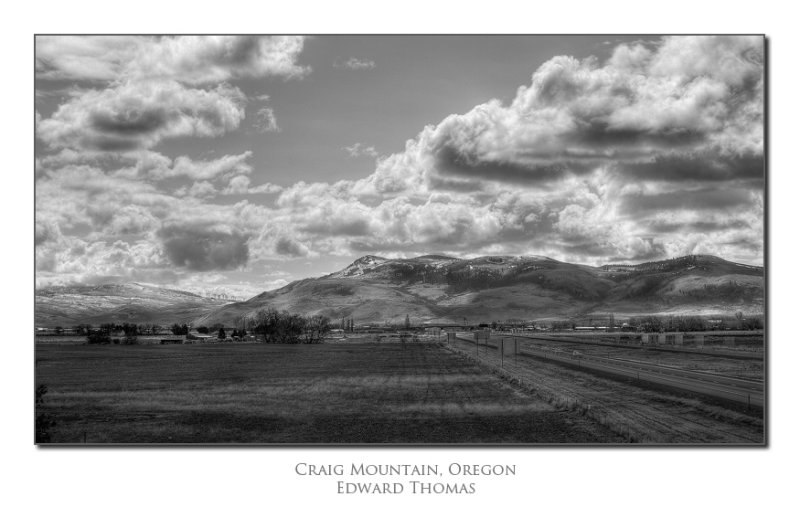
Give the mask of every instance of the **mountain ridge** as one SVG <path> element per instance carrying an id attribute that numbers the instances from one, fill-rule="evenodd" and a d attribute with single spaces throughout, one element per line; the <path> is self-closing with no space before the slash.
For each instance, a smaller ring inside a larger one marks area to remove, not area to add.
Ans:
<path id="1" fill-rule="evenodd" d="M 212 299 L 189 292 L 134 282 L 127 283 L 44 288 L 36 291 L 35 320 L 37 325 L 97 324 L 109 321 L 168 324 L 174 322 L 189 322 L 195 325 L 221 323 L 231 325 L 261 308 L 270 307 L 308 315 L 321 314 L 334 319 L 353 318 L 362 323 L 401 322 L 408 313 L 418 322 L 453 322 L 517 319 L 554 319 L 602 313 L 625 315 L 674 313 L 717 314 L 736 312 L 763 313 L 764 289 L 764 269 L 708 255 L 693 255 L 636 264 L 606 264 L 598 267 L 565 262 L 543 256 L 489 255 L 466 259 L 437 254 L 409 258 L 389 258 L 372 255 L 359 257 L 342 269 L 320 277 L 297 280 L 277 289 L 263 292 L 246 301 L 234 303 Z"/>
<path id="2" fill-rule="evenodd" d="M 221 308 L 200 319 L 201 323 L 221 322 L 230 323 L 267 306 L 302 314 L 322 314 L 334 319 L 352 317 L 361 322 L 379 323 L 400 321 L 409 313 L 419 322 L 447 322 L 460 323 L 464 320 L 501 320 L 511 318 L 560 318 L 593 313 L 645 314 L 674 313 L 728 313 L 739 311 L 763 313 L 763 268 L 730 262 L 716 256 L 694 255 L 637 264 L 609 264 L 598 267 L 564 262 L 542 256 L 484 256 L 468 259 L 437 255 L 428 255 L 404 259 L 393 259 L 368 255 L 357 259 L 343 269 L 318 278 L 299 280 L 279 289 L 262 293 L 250 300 Z"/>

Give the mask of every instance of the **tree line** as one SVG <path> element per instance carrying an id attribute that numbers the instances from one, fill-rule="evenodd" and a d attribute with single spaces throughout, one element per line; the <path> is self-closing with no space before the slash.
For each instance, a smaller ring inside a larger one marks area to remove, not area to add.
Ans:
<path id="1" fill-rule="evenodd" d="M 581 326 L 598 326 L 613 330 L 632 328 L 639 332 L 650 333 L 673 332 L 690 332 L 724 330 L 760 330 L 764 328 L 763 315 L 744 315 L 742 311 L 737 311 L 733 316 L 726 316 L 710 317 L 687 315 L 647 315 L 632 317 L 623 323 L 616 319 L 612 313 L 605 317 L 596 317 L 535 322 L 518 319 L 509 319 L 502 324 L 493 322 L 491 327 L 521 327 L 530 326 L 539 327 L 556 331 L 570 331 Z"/>
<path id="2" fill-rule="evenodd" d="M 267 343 L 284 343 L 288 344 L 301 343 L 322 343 L 331 329 L 330 318 L 320 315 L 306 316 L 285 311 L 279 311 L 271 307 L 262 309 L 240 320 L 236 331 L 241 337 L 247 332 L 251 332 L 258 338 Z"/>

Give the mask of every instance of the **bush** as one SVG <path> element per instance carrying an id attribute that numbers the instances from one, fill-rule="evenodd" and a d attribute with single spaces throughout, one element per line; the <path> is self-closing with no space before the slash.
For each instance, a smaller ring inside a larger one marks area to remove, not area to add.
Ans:
<path id="1" fill-rule="evenodd" d="M 51 441 L 50 429 L 55 425 L 55 421 L 48 415 L 42 412 L 44 404 L 44 396 L 47 392 L 47 386 L 44 384 L 39 384 L 36 389 L 35 394 L 35 409 L 36 413 L 35 418 L 35 443 L 47 443 Z"/>
<path id="2" fill-rule="evenodd" d="M 184 335 L 188 334 L 188 325 L 186 324 L 176 324 L 178 323 L 171 325 L 171 330 L 174 336 L 175 335 Z"/>
<path id="3" fill-rule="evenodd" d="M 87 343 L 92 345 L 101 344 L 107 344 L 111 343 L 109 332 L 105 329 L 99 329 L 95 330 L 93 329 L 88 331 L 87 336 Z"/>
<path id="4" fill-rule="evenodd" d="M 255 334 L 261 336 L 268 343 L 321 343 L 330 330 L 330 322 L 327 317 L 317 316 L 307 318 L 297 314 L 291 314 L 285 311 L 279 312 L 273 308 L 261 309 L 248 319 L 248 324 Z"/>

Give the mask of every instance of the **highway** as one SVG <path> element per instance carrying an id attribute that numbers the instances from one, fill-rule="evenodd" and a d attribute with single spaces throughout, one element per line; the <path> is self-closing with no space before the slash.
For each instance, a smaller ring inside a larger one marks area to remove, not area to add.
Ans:
<path id="1" fill-rule="evenodd" d="M 584 369 L 607 373 L 718 398 L 741 403 L 749 407 L 764 408 L 764 382 L 673 368 L 642 361 L 635 361 L 582 354 L 570 354 L 565 352 L 549 350 L 533 344 L 523 342 L 517 351 L 519 355 L 550 360 Z M 506 354 L 513 350 L 514 345 L 508 338 L 520 338 L 520 335 L 497 335 L 491 340 L 505 339 Z M 482 341 L 478 345 L 485 349 L 494 349 L 499 351 L 500 346 L 495 343 L 486 343 Z M 458 336 L 458 339 L 475 344 L 475 339 Z"/>

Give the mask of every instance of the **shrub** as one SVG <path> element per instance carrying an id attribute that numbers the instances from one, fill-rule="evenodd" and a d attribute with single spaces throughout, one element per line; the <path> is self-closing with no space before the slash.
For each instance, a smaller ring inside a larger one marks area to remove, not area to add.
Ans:
<path id="1" fill-rule="evenodd" d="M 92 345 L 99 344 L 107 344 L 112 343 L 107 329 L 96 329 L 98 330 L 90 329 L 87 334 L 87 343 Z"/>
<path id="2" fill-rule="evenodd" d="M 174 336 L 175 335 L 184 335 L 188 334 L 188 325 L 186 324 L 176 324 L 178 323 L 171 325 L 171 330 Z"/>
<path id="3" fill-rule="evenodd" d="M 42 412 L 44 401 L 44 396 L 47 392 L 47 386 L 44 384 L 39 384 L 36 389 L 35 394 L 35 409 L 36 413 L 35 420 L 35 443 L 47 443 L 51 441 L 50 429 L 55 425 L 55 421 L 48 415 Z"/>

